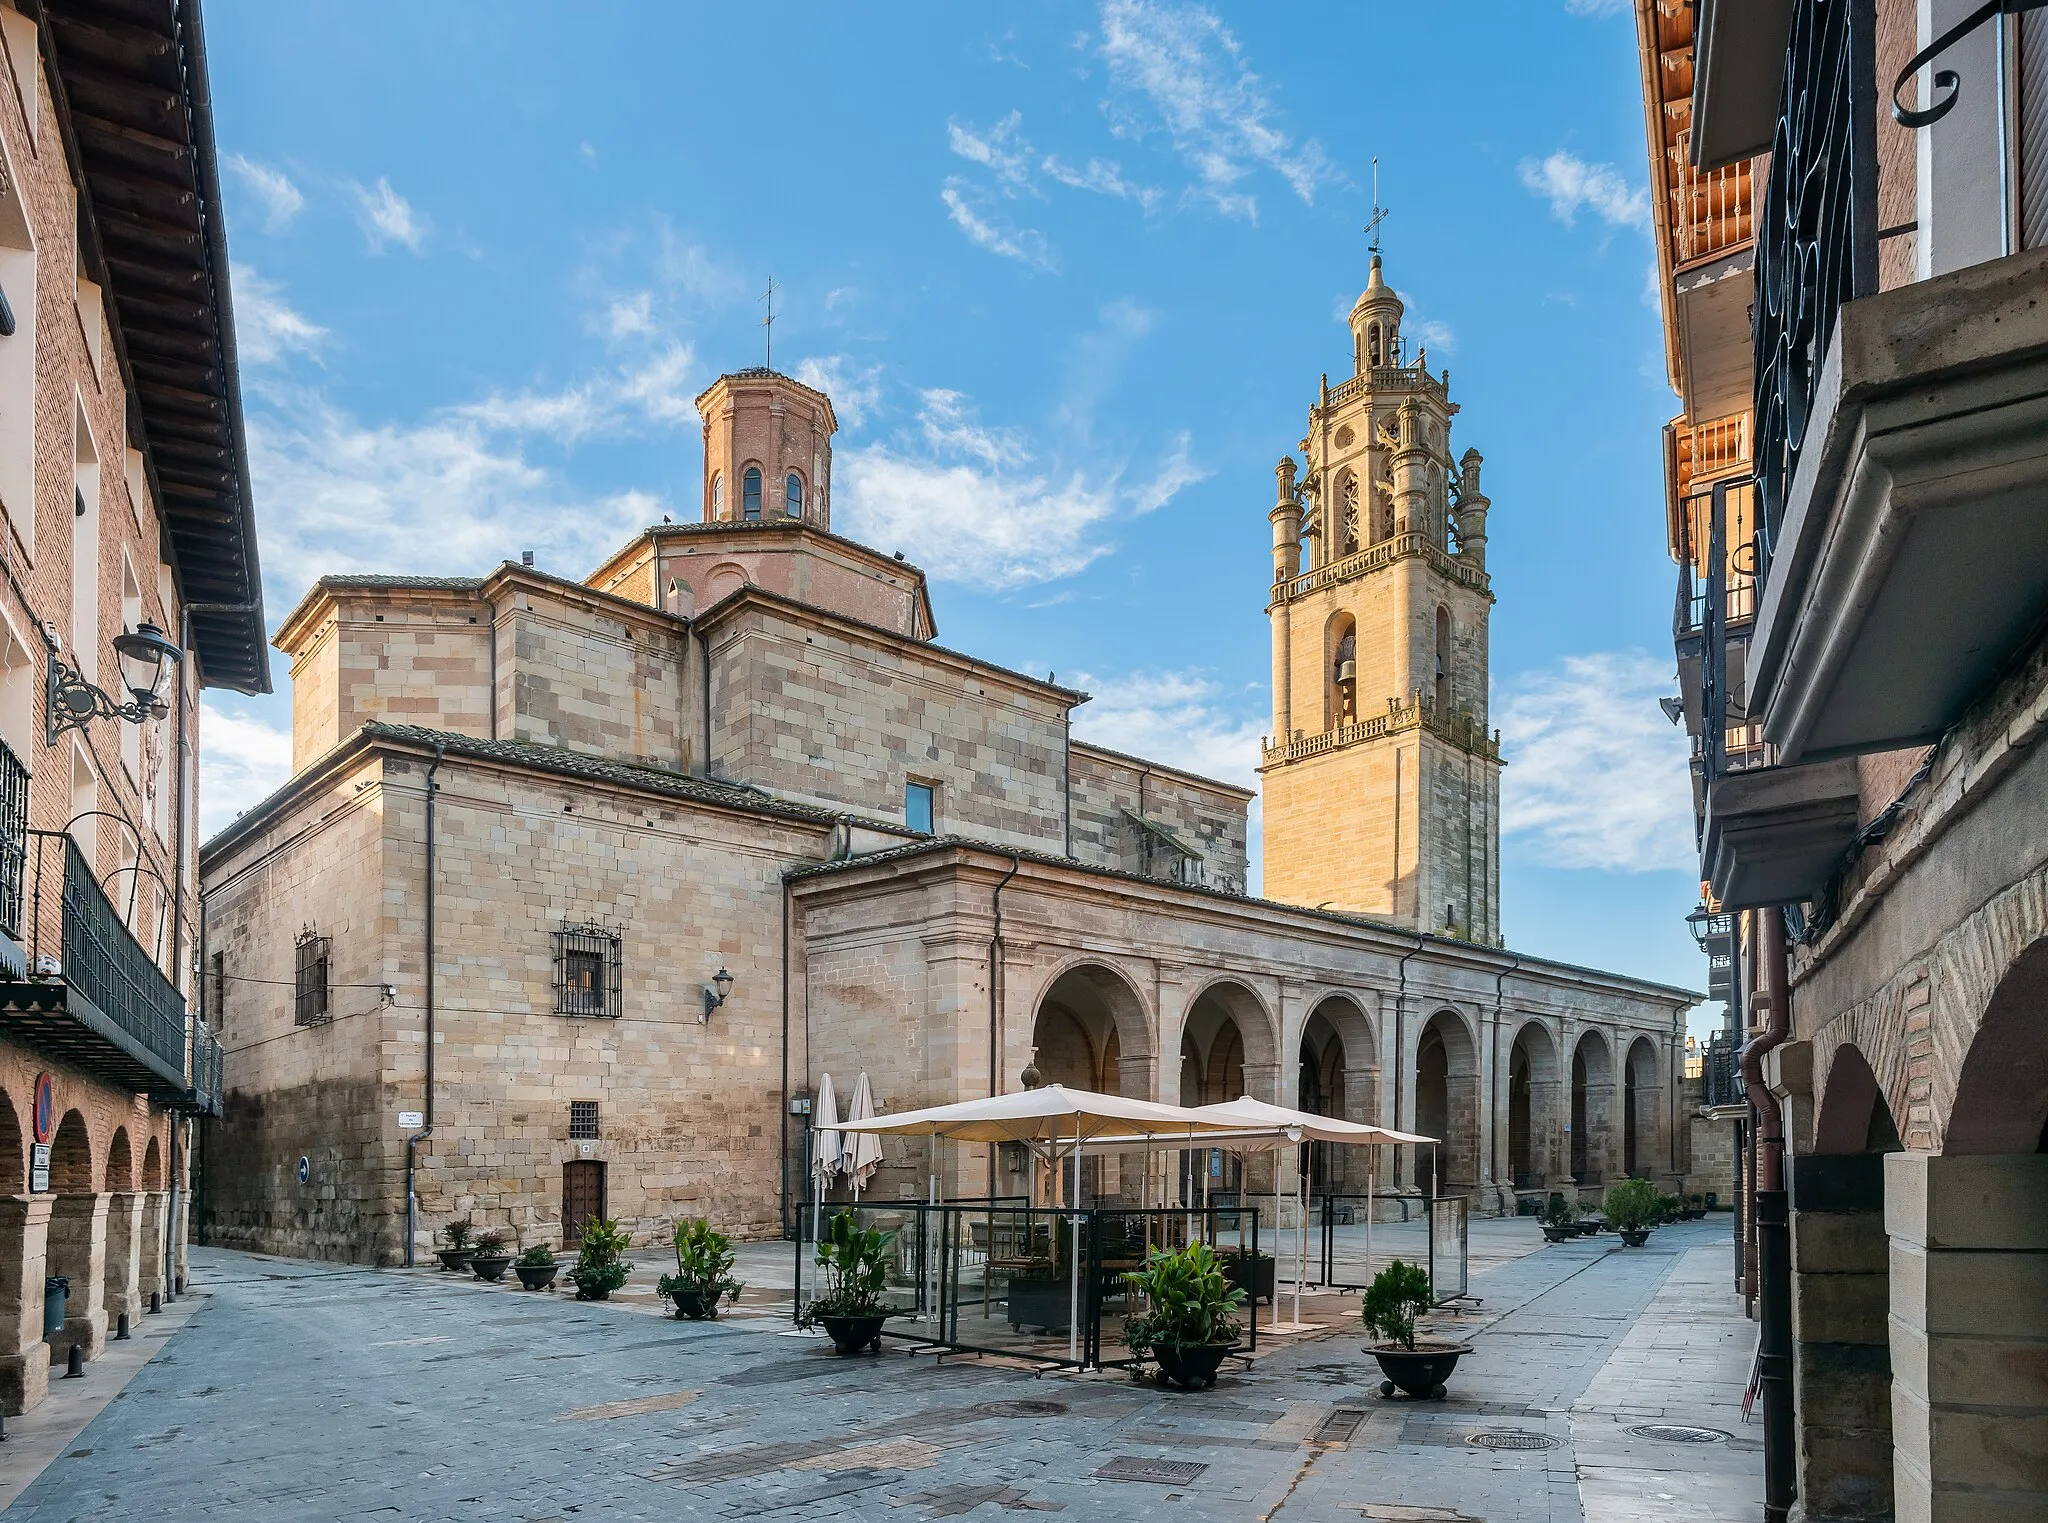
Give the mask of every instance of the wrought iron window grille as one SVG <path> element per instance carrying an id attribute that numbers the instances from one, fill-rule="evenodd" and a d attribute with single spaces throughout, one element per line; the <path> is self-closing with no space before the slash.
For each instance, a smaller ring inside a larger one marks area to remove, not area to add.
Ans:
<path id="1" fill-rule="evenodd" d="M 622 937 L 619 931 L 600 923 L 577 924 L 565 921 L 551 936 L 553 972 L 554 1011 L 558 1014 L 613 1018 L 622 1015 Z"/>
<path id="2" fill-rule="evenodd" d="M 5 744 L 0 742 L 0 930 L 17 939 L 21 937 L 28 830 L 28 770 Z"/>
<path id="3" fill-rule="evenodd" d="M 1984 5 L 1915 54 L 1898 74 L 1891 91 L 1891 114 L 1901 126 L 1917 131 L 1943 119 L 1957 104 L 1961 95 L 1961 76 L 1952 69 L 1935 69 L 1933 76 L 1933 100 L 1924 108 L 1907 107 L 1900 98 L 1900 93 L 1922 69 L 1988 22 L 2009 15 L 2015 15 L 2044 6 L 2048 0 L 1988 0 Z"/>
<path id="4" fill-rule="evenodd" d="M 600 1138 L 599 1102 L 594 1100 L 575 1100 L 570 1102 L 569 1126 L 568 1135 L 571 1140 L 594 1140 Z"/>
<path id="5" fill-rule="evenodd" d="M 323 1024 L 332 1018 L 330 1000 L 330 938 L 318 934 L 309 926 L 304 928 L 295 943 L 295 1024 L 302 1027 Z"/>

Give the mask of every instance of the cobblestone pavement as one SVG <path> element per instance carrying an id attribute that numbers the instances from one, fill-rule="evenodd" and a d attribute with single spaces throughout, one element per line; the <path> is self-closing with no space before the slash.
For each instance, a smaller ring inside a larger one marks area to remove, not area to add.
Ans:
<path id="1" fill-rule="evenodd" d="M 647 1305 L 591 1305 L 427 1273 L 373 1272 L 195 1249 L 193 1280 L 202 1301 L 188 1322 L 4 1515 L 9 1523 L 122 1517 L 436 1520 L 479 1517 L 523 1523 L 619 1519 L 915 1519 L 1059 1512 L 1083 1519 L 1296 1520 L 1363 1517 L 1391 1523 L 1752 1519 L 1760 1496 L 1760 1440 L 1736 1410 L 1755 1340 L 1728 1287 L 1726 1227 L 1713 1222 L 1660 1229 L 1645 1250 L 1623 1250 L 1611 1235 L 1540 1249 L 1473 1274 L 1478 1310 L 1435 1320 L 1475 1344 L 1442 1403 L 1382 1399 L 1356 1324 L 1356 1297 L 1306 1297 L 1303 1316 L 1341 1331 L 1283 1344 L 1205 1393 L 1172 1393 L 1116 1375 L 1070 1377 L 899 1353 L 843 1361 L 759 1301 L 713 1326 L 657 1320 Z M 1699 1424 L 1730 1436 L 1707 1444 L 1633 1436 L 1642 1423 Z M 1490 1432 L 1537 1447 L 1485 1448 L 1471 1440 Z"/>

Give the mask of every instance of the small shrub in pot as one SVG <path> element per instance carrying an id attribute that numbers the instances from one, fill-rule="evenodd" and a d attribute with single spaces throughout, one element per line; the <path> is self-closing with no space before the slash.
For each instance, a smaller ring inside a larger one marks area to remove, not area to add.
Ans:
<path id="1" fill-rule="evenodd" d="M 524 1250 L 513 1263 L 513 1271 L 527 1290 L 545 1290 L 552 1286 L 559 1269 L 559 1260 L 552 1247 L 543 1243 L 537 1243 Z"/>
<path id="2" fill-rule="evenodd" d="M 1446 1383 L 1460 1358 L 1471 1346 L 1416 1338 L 1415 1321 L 1433 1305 L 1433 1293 L 1427 1270 L 1397 1259 L 1376 1276 L 1361 1300 L 1362 1318 L 1367 1328 L 1382 1341 L 1366 1346 L 1380 1364 L 1384 1377 L 1380 1394 L 1390 1396 L 1398 1389 L 1412 1396 L 1440 1398 L 1446 1394 Z"/>
<path id="3" fill-rule="evenodd" d="M 593 1217 L 584 1225 L 577 1259 L 569 1272 L 569 1278 L 577 1287 L 577 1298 L 581 1300 L 604 1300 L 625 1283 L 629 1273 L 621 1255 L 630 1244 L 630 1235 L 613 1220 Z"/>
<path id="4" fill-rule="evenodd" d="M 473 1250 L 473 1225 L 467 1217 L 449 1221 L 442 1229 L 442 1236 L 448 1246 L 437 1252 L 445 1270 L 460 1272 L 468 1270 Z"/>
<path id="5" fill-rule="evenodd" d="M 1619 1233 L 1628 1247 L 1642 1247 L 1656 1218 L 1660 1196 L 1649 1180 L 1626 1179 L 1608 1188 L 1602 1203 L 1603 1213 L 1609 1226 Z"/>
<path id="6" fill-rule="evenodd" d="M 479 1234 L 475 1240 L 469 1266 L 479 1279 L 492 1282 L 499 1280 L 512 1260 L 511 1254 L 506 1251 L 511 1239 L 510 1232 L 499 1229 L 492 1229 Z"/>
<path id="7" fill-rule="evenodd" d="M 678 1272 L 659 1277 L 657 1295 L 673 1304 L 678 1319 L 702 1320 L 716 1318 L 719 1302 L 735 1300 L 743 1286 L 730 1274 L 736 1262 L 729 1237 L 712 1229 L 707 1220 L 695 1219 L 677 1222 L 672 1233 Z"/>
<path id="8" fill-rule="evenodd" d="M 1192 1389 L 1213 1384 L 1222 1360 L 1235 1345 L 1242 1327 L 1234 1314 L 1247 1300 L 1246 1290 L 1231 1281 L 1224 1261 L 1207 1245 L 1196 1241 L 1179 1250 L 1157 1249 L 1150 1254 L 1145 1267 L 1125 1274 L 1126 1284 L 1146 1297 L 1147 1311 L 1125 1323 L 1125 1341 L 1135 1356 L 1152 1358 L 1158 1365 L 1161 1378 Z"/>
<path id="9" fill-rule="evenodd" d="M 896 1234 L 859 1226 L 851 1210 L 834 1214 L 816 1248 L 816 1263 L 823 1275 L 825 1291 L 806 1305 L 798 1321 L 803 1326 L 822 1325 L 840 1353 L 852 1354 L 868 1348 L 879 1350 L 880 1335 L 888 1315 L 883 1302 L 888 1276 L 888 1250 Z"/>

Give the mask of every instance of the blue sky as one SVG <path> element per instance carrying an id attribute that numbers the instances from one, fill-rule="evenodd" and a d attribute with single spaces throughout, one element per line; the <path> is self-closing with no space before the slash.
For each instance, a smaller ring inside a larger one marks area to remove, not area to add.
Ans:
<path id="1" fill-rule="evenodd" d="M 1699 986 L 1706 972 L 1680 921 L 1697 896 L 1681 739 L 1653 702 L 1673 689 L 1657 431 L 1676 405 L 1662 374 L 1632 19 L 1621 0 L 1214 8 L 1140 0 L 1022 7 L 272 4 L 211 0 L 206 16 L 269 607 L 276 621 L 323 571 L 476 572 L 531 547 L 547 569 L 578 576 L 645 522 L 696 515 L 701 446 L 692 397 L 717 373 L 762 361 L 762 289 L 776 281 L 775 365 L 828 388 L 838 405 L 834 526 L 927 567 L 944 643 L 1092 690 L 1077 733 L 1248 783 L 1269 718 L 1266 596 L 1273 463 L 1299 440 L 1320 372 L 1347 373 L 1346 311 L 1365 280 L 1373 157 L 1380 158 L 1387 273 L 1462 408 L 1453 441 L 1487 456 L 1495 721 L 1506 732 L 1504 928 L 1517 949 Z M 209 696 L 204 817 L 216 829 L 288 771 L 288 689 L 271 700 Z"/>

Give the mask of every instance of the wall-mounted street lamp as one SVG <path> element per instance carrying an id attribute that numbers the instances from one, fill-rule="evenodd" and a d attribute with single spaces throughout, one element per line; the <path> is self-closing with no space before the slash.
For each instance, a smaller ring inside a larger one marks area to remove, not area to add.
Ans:
<path id="1" fill-rule="evenodd" d="M 95 718 L 119 718 L 138 724 L 167 713 L 166 691 L 184 652 L 156 626 L 146 622 L 112 641 L 121 682 L 133 697 L 129 703 L 119 703 L 84 677 L 79 669 L 65 662 L 54 637 L 48 638 L 46 690 L 46 744 L 53 745 L 66 730 L 82 728 Z"/>
<path id="2" fill-rule="evenodd" d="M 703 988 L 703 1011 L 699 1023 L 709 1023 L 712 1012 L 724 1004 L 734 983 L 734 979 L 721 962 L 721 966 L 711 983 Z"/>

